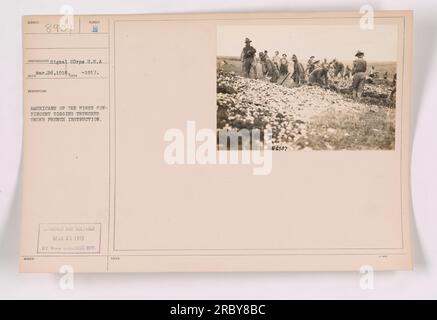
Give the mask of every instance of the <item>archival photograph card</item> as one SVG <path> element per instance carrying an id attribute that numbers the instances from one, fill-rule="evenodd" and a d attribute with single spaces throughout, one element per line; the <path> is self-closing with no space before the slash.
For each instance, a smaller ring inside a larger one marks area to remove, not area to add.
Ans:
<path id="1" fill-rule="evenodd" d="M 24 133 L 22 175 L 22 214 L 20 272 L 57 272 L 66 266 L 77 272 L 215 272 L 316 271 L 409 270 L 413 267 L 410 240 L 410 102 L 413 14 L 409 11 L 380 11 L 376 12 L 321 12 L 68 16 L 23 16 L 23 69 Z"/>

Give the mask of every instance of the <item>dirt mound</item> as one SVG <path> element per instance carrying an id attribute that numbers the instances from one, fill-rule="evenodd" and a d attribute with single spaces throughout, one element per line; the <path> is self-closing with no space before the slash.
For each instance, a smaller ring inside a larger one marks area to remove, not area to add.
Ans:
<path id="1" fill-rule="evenodd" d="M 249 79 L 237 76 L 232 73 L 218 72 L 217 81 L 217 104 L 218 108 L 217 117 L 218 128 L 255 129 L 263 130 L 267 128 L 273 128 L 273 143 L 282 144 L 292 142 L 306 133 L 306 123 L 315 115 L 327 110 L 334 110 L 347 108 L 354 109 L 360 108 L 361 104 L 345 99 L 341 94 L 315 86 L 303 86 L 290 88 L 259 80 Z"/>
<path id="2" fill-rule="evenodd" d="M 217 74 L 217 129 L 258 129 L 262 131 L 267 128 L 271 128 L 273 135 L 273 145 L 278 146 L 288 146 L 290 150 L 309 149 L 360 149 L 391 148 L 394 142 L 394 109 L 384 107 L 366 103 L 356 102 L 349 98 L 347 94 L 338 92 L 338 90 L 326 89 L 316 86 L 305 85 L 291 88 L 261 80 L 249 79 L 238 76 L 231 72 L 226 72 L 219 70 Z"/>

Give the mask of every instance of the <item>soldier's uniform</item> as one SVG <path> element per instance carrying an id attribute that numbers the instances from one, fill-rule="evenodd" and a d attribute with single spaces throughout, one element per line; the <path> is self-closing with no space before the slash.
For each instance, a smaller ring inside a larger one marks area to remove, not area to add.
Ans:
<path id="1" fill-rule="evenodd" d="M 279 55 L 279 54 L 280 53 L 276 54 L 275 55 L 272 59 L 272 61 L 276 66 L 279 71 L 280 66 L 280 62 L 281 58 Z"/>
<path id="2" fill-rule="evenodd" d="M 351 70 L 349 66 L 346 66 L 346 69 L 344 77 L 345 79 L 348 78 L 348 80 L 351 76 Z"/>
<path id="3" fill-rule="evenodd" d="M 311 72 L 311 73 L 308 80 L 310 84 L 317 84 L 321 86 L 329 84 L 328 83 L 328 70 L 327 68 L 319 67 Z"/>
<path id="4" fill-rule="evenodd" d="M 254 67 L 255 63 L 254 64 L 255 60 L 256 49 L 250 45 L 251 40 L 247 38 L 246 39 L 245 41 L 246 45 L 242 50 L 242 54 L 243 72 L 244 76 L 248 78 L 250 77 L 250 70 Z M 256 73 L 255 76 L 256 78 Z"/>
<path id="5" fill-rule="evenodd" d="M 284 54 L 282 58 L 280 60 L 280 64 L 279 73 L 284 76 L 288 74 L 288 63 L 287 56 Z"/>
<path id="6" fill-rule="evenodd" d="M 294 70 L 292 76 L 292 78 L 296 84 L 301 84 L 305 82 L 305 70 L 302 64 L 303 63 L 298 62 L 296 55 L 294 55 L 292 56 L 292 60 L 294 63 Z"/>
<path id="7" fill-rule="evenodd" d="M 260 53 L 260 59 L 264 69 L 266 70 L 265 75 L 266 76 L 270 77 L 271 79 L 270 81 L 274 83 L 277 82 L 279 76 L 279 72 L 275 64 L 269 59 L 267 55 Z"/>
<path id="8" fill-rule="evenodd" d="M 311 56 L 307 63 L 307 68 L 308 74 L 310 74 L 315 70 L 316 66 L 314 62 L 314 58 L 316 57 L 312 56 Z"/>
<path id="9" fill-rule="evenodd" d="M 334 77 L 337 77 L 339 73 L 343 79 L 344 73 L 344 64 L 342 62 L 336 61 L 333 63 L 334 71 Z"/>
<path id="10" fill-rule="evenodd" d="M 354 55 L 358 57 L 358 59 L 354 60 L 353 63 L 352 73 L 353 77 L 352 81 L 353 95 L 354 98 L 361 98 L 362 92 L 363 92 L 366 78 L 367 62 L 363 59 L 364 53 L 360 51 L 358 51 L 356 55 Z"/>

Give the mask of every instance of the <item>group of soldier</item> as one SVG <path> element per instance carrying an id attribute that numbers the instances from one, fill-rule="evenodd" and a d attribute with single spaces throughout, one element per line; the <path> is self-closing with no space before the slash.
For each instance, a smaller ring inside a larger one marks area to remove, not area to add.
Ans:
<path id="1" fill-rule="evenodd" d="M 310 57 L 305 68 L 294 53 L 290 63 L 286 54 L 280 55 L 278 51 L 275 51 L 274 56 L 270 58 L 267 51 L 262 51 L 258 53 L 258 58 L 256 55 L 257 51 L 251 44 L 251 40 L 247 37 L 241 55 L 243 76 L 249 78 L 252 72 L 255 78 L 258 78 L 257 65 L 259 60 L 262 68 L 262 76 L 270 78 L 270 81 L 274 83 L 281 81 L 281 85 L 290 75 L 294 83 L 298 85 L 306 83 L 310 85 L 318 85 L 324 87 L 328 86 L 328 75 L 335 78 L 352 78 L 352 91 L 354 99 L 360 99 L 365 85 L 366 79 L 367 63 L 364 59 L 364 52 L 358 50 L 355 57 L 352 68 L 335 59 L 328 63 L 326 58 L 322 61 L 318 60 L 313 56 Z"/>

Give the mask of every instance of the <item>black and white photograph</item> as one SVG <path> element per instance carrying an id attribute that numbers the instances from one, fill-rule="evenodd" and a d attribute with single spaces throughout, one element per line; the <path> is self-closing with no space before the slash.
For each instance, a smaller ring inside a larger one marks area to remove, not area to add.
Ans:
<path id="1" fill-rule="evenodd" d="M 371 29 L 355 24 L 342 24 L 244 25 L 224 25 L 219 27 L 217 33 L 217 130 L 260 130 L 271 129 L 273 150 L 394 150 L 396 126 L 396 92 L 398 57 L 398 24 L 375 24 Z"/>
<path id="2" fill-rule="evenodd" d="M 338 314 L 338 301 L 433 300 L 437 299 L 437 196 L 437 90 L 437 1 L 424 0 L 334 0 L 261 0 L 121 1 L 59 0 L 43 1 L 2 1 L 2 38 L 0 125 L 0 300 L 144 300 L 143 314 L 152 319 L 286 319 L 300 307 L 308 313 L 310 301 L 333 301 Z M 309 308 L 326 314 L 330 308 L 323 302 L 323 308 Z"/>

